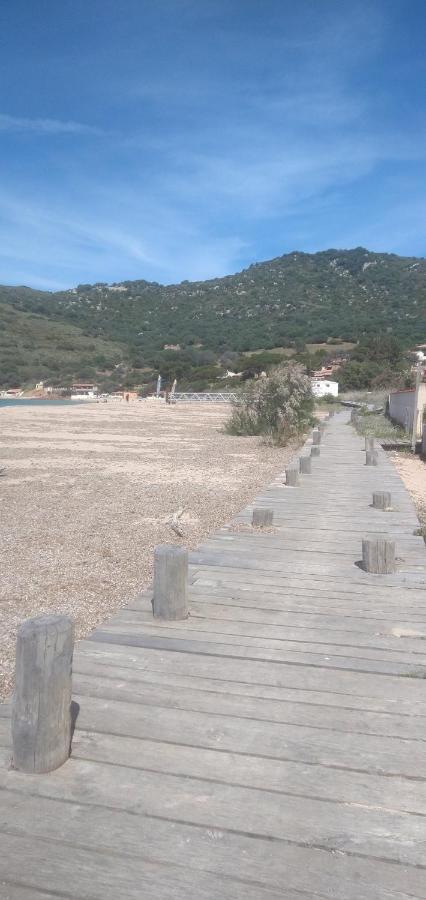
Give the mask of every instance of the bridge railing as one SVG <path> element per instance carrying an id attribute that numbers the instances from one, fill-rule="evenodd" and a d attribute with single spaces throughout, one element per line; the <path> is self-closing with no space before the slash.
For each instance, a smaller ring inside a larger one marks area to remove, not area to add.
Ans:
<path id="1" fill-rule="evenodd" d="M 240 402 L 244 398 L 239 393 L 233 392 L 209 392 L 203 393 L 199 392 L 176 392 L 172 395 L 169 395 L 169 402 L 208 402 L 212 403 L 231 402 Z"/>

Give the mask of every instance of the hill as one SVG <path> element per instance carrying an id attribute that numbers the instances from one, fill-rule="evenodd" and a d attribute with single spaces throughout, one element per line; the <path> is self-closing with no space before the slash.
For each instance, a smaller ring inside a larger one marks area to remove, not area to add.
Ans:
<path id="1" fill-rule="evenodd" d="M 87 336 L 78 328 L 64 322 L 50 320 L 47 316 L 20 309 L 20 305 L 36 306 L 40 294 L 25 288 L 8 289 L 0 288 L 0 386 L 7 387 L 24 385 L 33 386 L 38 380 L 45 380 L 58 385 L 66 385 L 76 378 L 94 378 L 97 371 L 112 371 L 122 360 L 124 351 L 119 344 Z"/>
<path id="2" fill-rule="evenodd" d="M 329 250 L 313 254 L 294 252 L 269 261 L 254 264 L 236 275 L 166 286 L 146 281 L 126 281 L 119 284 L 80 285 L 68 291 L 53 294 L 20 288 L 0 290 L 0 299 L 21 314 L 32 314 L 47 322 L 78 329 L 78 340 L 105 341 L 105 356 L 114 355 L 113 348 L 118 342 L 117 355 L 124 354 L 129 382 L 139 382 L 160 368 L 167 375 L 174 372 L 179 378 L 190 370 L 200 370 L 193 377 L 208 378 L 208 371 L 221 357 L 224 364 L 242 352 L 311 343 L 355 341 L 366 335 L 388 333 L 407 345 L 426 339 L 426 259 L 369 252 L 361 247 L 351 250 Z M 57 358 L 62 354 L 59 343 Z"/>

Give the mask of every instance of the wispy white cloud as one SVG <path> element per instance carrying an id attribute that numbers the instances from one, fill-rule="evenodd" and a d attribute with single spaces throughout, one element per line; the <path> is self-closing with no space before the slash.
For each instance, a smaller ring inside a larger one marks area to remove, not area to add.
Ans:
<path id="1" fill-rule="evenodd" d="M 103 130 L 96 127 L 73 121 L 68 121 L 46 118 L 33 118 L 21 117 L 0 113 L 0 131 L 5 132 L 28 132 L 36 135 L 47 136 L 63 134 L 76 135 L 100 135 L 104 134 Z"/>
<path id="2" fill-rule="evenodd" d="M 257 30 L 249 13 L 229 28 L 227 0 L 183 1 L 187 16 L 201 16 L 210 38 L 207 50 L 203 33 L 183 30 L 168 45 L 163 30 L 151 56 L 133 58 L 125 45 L 130 67 L 104 70 L 107 78 L 98 77 L 96 97 L 108 98 L 102 113 L 107 131 L 69 119 L 24 118 L 0 114 L 0 132 L 33 134 L 47 139 L 31 145 L 31 164 L 9 181 L 9 195 L 2 190 L 0 171 L 0 238 L 1 280 L 70 286 L 79 281 L 110 281 L 136 277 L 164 281 L 208 277 L 237 270 L 248 261 L 298 247 L 305 249 L 353 243 L 405 247 L 398 222 L 399 196 L 413 197 L 417 189 L 402 183 L 400 170 L 421 165 L 426 159 L 426 143 L 419 127 L 386 114 L 390 88 L 384 79 L 373 89 L 365 76 L 371 61 L 381 57 L 387 29 L 387 11 L 381 0 L 354 0 L 349 11 L 332 0 L 317 12 L 314 0 L 293 4 L 271 3 L 271 17 L 260 16 Z M 393 177 L 378 215 L 370 201 L 371 185 L 392 169 Z M 52 141 L 47 179 L 44 153 L 54 135 L 103 136 L 103 141 L 72 141 Z M 404 216 L 409 235 L 421 224 L 422 197 L 415 223 Z M 348 217 L 358 202 L 358 192 L 364 196 L 353 225 Z M 175 14 L 178 0 L 163 0 Z"/>

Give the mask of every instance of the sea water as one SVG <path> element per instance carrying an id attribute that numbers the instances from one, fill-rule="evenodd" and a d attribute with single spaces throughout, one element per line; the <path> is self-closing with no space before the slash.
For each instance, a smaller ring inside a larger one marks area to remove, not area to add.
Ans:
<path id="1" fill-rule="evenodd" d="M 28 405 L 36 407 L 41 406 L 49 406 L 66 405 L 73 406 L 80 401 L 72 401 L 69 399 L 57 399 L 53 400 L 33 398 L 0 398 L 0 407 L 5 406 L 11 406 Z"/>

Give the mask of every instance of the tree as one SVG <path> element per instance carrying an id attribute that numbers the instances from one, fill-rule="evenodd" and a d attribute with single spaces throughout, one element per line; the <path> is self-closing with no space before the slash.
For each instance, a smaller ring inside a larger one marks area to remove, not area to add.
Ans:
<path id="1" fill-rule="evenodd" d="M 296 364 L 282 365 L 272 369 L 268 377 L 260 378 L 249 385 L 245 385 L 241 401 L 234 404 L 232 415 L 226 426 L 228 433 L 239 434 L 265 435 L 275 443 L 284 444 L 292 437 L 304 431 L 312 422 L 314 403 L 311 387 L 311 383 L 302 366 Z"/>

